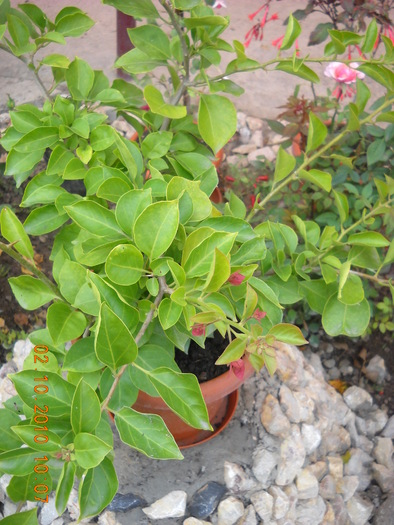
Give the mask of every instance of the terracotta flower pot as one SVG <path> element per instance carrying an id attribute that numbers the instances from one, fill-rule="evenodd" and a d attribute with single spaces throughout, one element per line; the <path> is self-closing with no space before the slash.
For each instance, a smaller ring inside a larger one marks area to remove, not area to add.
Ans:
<path id="1" fill-rule="evenodd" d="M 245 373 L 242 380 L 238 379 L 231 370 L 222 375 L 201 384 L 201 390 L 207 406 L 210 422 L 213 428 L 213 432 L 209 431 L 196 429 L 186 424 L 175 414 L 171 411 L 161 398 L 157 397 L 152 397 L 140 390 L 137 400 L 132 408 L 143 413 L 153 413 L 161 416 L 181 449 L 199 444 L 208 440 L 220 433 L 227 425 L 234 414 L 238 400 L 238 389 L 244 381 L 253 375 L 254 370 L 249 361 L 245 358 Z"/>

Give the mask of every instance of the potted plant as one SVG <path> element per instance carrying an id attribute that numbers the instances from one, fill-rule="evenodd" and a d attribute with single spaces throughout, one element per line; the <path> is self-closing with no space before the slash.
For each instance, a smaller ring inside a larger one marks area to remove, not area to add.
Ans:
<path id="1" fill-rule="evenodd" d="M 327 62 L 343 52 L 343 42 L 358 41 L 368 57 L 376 28 L 372 22 L 365 35 L 332 32 L 330 50 L 320 59 L 287 55 L 301 30 L 297 21 L 291 16 L 278 58 L 261 63 L 248 58 L 241 42 L 227 43 L 221 36 L 229 21 L 198 0 L 104 1 L 128 15 L 149 20 L 128 31 L 134 48 L 117 60 L 116 66 L 133 75 L 150 73 L 157 68 L 167 68 L 169 82 L 162 92 L 152 81 L 143 88 L 119 78 L 111 83 L 101 71 L 94 71 L 86 61 L 53 53 L 37 60 L 36 53 L 54 41 L 83 34 L 93 22 L 76 7 L 65 7 L 52 21 L 34 4 L 21 4 L 17 10 L 4 1 L 0 6 L 1 52 L 9 52 L 26 62 L 47 96 L 41 109 L 29 104 L 18 105 L 11 113 L 12 124 L 0 141 L 8 152 L 6 174 L 25 186 L 21 207 L 32 209 L 23 225 L 11 208 L 2 208 L 0 249 L 25 269 L 24 275 L 10 279 L 11 288 L 22 307 L 32 310 L 47 304 L 47 327 L 29 335 L 34 347 L 21 372 L 10 376 L 18 393 L 1 408 L 0 427 L 5 437 L 0 455 L 0 472 L 13 474 L 7 493 L 16 500 L 23 486 L 25 499 L 47 501 L 51 490 L 56 491 L 56 508 L 60 515 L 64 510 L 75 479 L 79 481 L 80 519 L 99 514 L 112 500 L 118 485 L 113 463 L 113 436 L 106 411 L 114 413 L 115 428 L 123 442 L 153 458 L 182 459 L 182 455 L 160 416 L 131 409 L 140 391 L 159 398 L 189 426 L 210 431 L 211 425 L 196 375 L 182 372 L 174 358 L 175 348 L 186 354 L 193 342 L 203 348 L 217 333 L 226 343 L 216 362 L 230 367 L 237 386 L 247 367 L 275 372 L 275 344 L 306 344 L 299 328 L 282 322 L 283 305 L 304 298 L 322 315 L 323 326 L 329 334 L 359 335 L 366 329 L 370 316 L 360 276 L 390 286 L 379 274 L 381 268 L 392 261 L 393 249 L 383 235 L 368 228 L 376 215 L 386 213 L 392 200 L 390 179 L 379 184 L 380 197 L 360 219 L 339 231 L 294 217 L 295 228 L 264 220 L 255 225 L 267 202 L 289 183 L 301 179 L 328 192 L 331 188 L 331 174 L 306 168 L 358 124 L 391 118 L 392 89 L 389 65 L 393 46 L 387 38 L 380 59 L 365 58 L 359 68 L 386 87 L 387 95 L 373 110 L 365 111 L 370 92 L 363 83 L 347 128 L 326 141 L 327 129 L 317 116 L 311 113 L 305 155 L 297 160 L 283 149 L 279 150 L 271 190 L 249 210 L 234 193 L 220 210 L 209 199 L 219 180 L 211 160 L 236 131 L 236 111 L 224 93 L 240 93 L 232 77 L 241 71 L 275 68 L 314 82 L 320 79 L 310 66 L 316 61 Z M 30 237 L 49 233 L 56 232 L 51 252 L 52 276 L 48 277 L 35 265 Z M 108 124 L 103 108 L 114 109 L 134 126 L 140 137 L 138 142 L 127 141 Z M 235 53 L 224 74 L 210 75 L 209 66 L 219 64 L 221 51 Z M 65 190 L 65 181 L 83 180 L 86 196 Z M 40 68 L 51 67 L 54 81 L 49 89 L 41 80 Z M 347 216 L 346 197 L 339 195 L 338 206 L 342 224 Z M 198 96 L 198 115 L 189 114 L 189 96 Z M 65 83 L 70 94 L 66 97 L 56 93 L 58 83 Z M 34 169 L 45 155 L 49 162 L 38 174 Z M 378 254 L 379 268 L 371 273 L 371 262 Z M 19 407 L 27 419 L 20 420 Z"/>

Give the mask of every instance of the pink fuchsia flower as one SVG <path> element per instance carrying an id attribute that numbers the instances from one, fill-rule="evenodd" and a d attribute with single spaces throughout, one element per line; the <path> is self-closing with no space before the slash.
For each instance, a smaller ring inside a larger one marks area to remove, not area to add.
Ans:
<path id="1" fill-rule="evenodd" d="M 230 369 L 239 380 L 241 380 L 244 378 L 245 368 L 245 364 L 243 360 L 239 359 L 230 363 Z"/>
<path id="2" fill-rule="evenodd" d="M 255 319 L 259 321 L 264 318 L 267 314 L 267 312 L 265 312 L 257 308 L 254 312 L 252 316 Z"/>
<path id="3" fill-rule="evenodd" d="M 197 336 L 204 336 L 206 332 L 206 328 L 204 324 L 196 323 L 192 328 L 192 335 Z"/>
<path id="4" fill-rule="evenodd" d="M 346 84 L 350 84 L 355 82 L 357 78 L 362 79 L 365 77 L 364 73 L 357 71 L 358 63 L 354 62 L 349 65 L 344 64 L 339 62 L 332 62 L 325 68 L 324 74 L 328 77 L 333 79 L 340 83 Z"/>
<path id="5" fill-rule="evenodd" d="M 268 181 L 269 179 L 268 175 L 261 175 L 256 178 L 256 181 L 260 182 L 264 181 Z"/>
<path id="6" fill-rule="evenodd" d="M 276 48 L 280 49 L 281 46 L 284 39 L 284 35 L 283 35 L 278 38 L 274 40 L 271 42 L 272 46 L 276 47 Z"/>
<path id="7" fill-rule="evenodd" d="M 226 3 L 222 0 L 216 0 L 212 7 L 213 8 L 227 8 L 227 7 Z"/>
<path id="8" fill-rule="evenodd" d="M 231 284 L 235 286 L 241 285 L 245 278 L 245 276 L 240 273 L 236 271 L 229 276 L 228 281 Z"/>
<path id="9" fill-rule="evenodd" d="M 267 13 L 269 7 L 264 4 L 258 10 L 253 13 L 249 14 L 248 17 L 251 21 L 252 20 L 265 8 Z"/>

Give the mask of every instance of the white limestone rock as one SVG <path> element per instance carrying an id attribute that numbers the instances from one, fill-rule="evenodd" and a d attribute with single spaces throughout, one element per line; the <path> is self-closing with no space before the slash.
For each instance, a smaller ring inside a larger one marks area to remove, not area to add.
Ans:
<path id="1" fill-rule="evenodd" d="M 261 413 L 261 421 L 266 431 L 275 436 L 283 438 L 289 434 L 290 428 L 290 423 L 286 416 L 284 415 L 276 398 L 269 393 L 264 400 Z"/>
<path id="2" fill-rule="evenodd" d="M 297 516 L 296 521 L 296 525 L 316 525 L 321 523 L 324 517 L 326 510 L 326 505 L 323 499 L 319 496 L 315 498 L 300 501 L 296 508 Z"/>
<path id="3" fill-rule="evenodd" d="M 178 517 L 183 517 L 185 513 L 187 496 L 186 492 L 180 490 L 176 490 L 169 493 L 165 496 L 156 501 L 148 507 L 141 509 L 150 519 L 160 519 Z"/>
<path id="4" fill-rule="evenodd" d="M 243 515 L 238 522 L 237 525 L 257 525 L 257 520 L 256 513 L 254 509 L 253 505 L 249 505 L 245 510 Z"/>
<path id="5" fill-rule="evenodd" d="M 273 510 L 274 498 L 268 492 L 264 491 L 260 491 L 253 494 L 250 499 L 256 511 L 259 516 L 264 522 L 268 522 L 271 518 Z"/>
<path id="6" fill-rule="evenodd" d="M 282 385 L 280 389 L 280 404 L 283 411 L 291 423 L 299 423 L 301 420 L 301 407 L 299 401 L 295 397 L 293 393 L 286 385 Z"/>
<path id="7" fill-rule="evenodd" d="M 220 502 L 218 509 L 218 525 L 232 525 L 236 523 L 238 519 L 244 515 L 244 506 L 242 502 L 238 499 L 232 496 L 231 496 Z"/>
<path id="8" fill-rule="evenodd" d="M 359 480 L 357 476 L 344 476 L 343 479 L 338 482 L 337 488 L 340 494 L 342 494 L 344 502 L 346 502 L 354 495 L 358 488 L 359 484 Z"/>
<path id="9" fill-rule="evenodd" d="M 365 370 L 365 374 L 368 379 L 374 383 L 380 384 L 383 383 L 387 373 L 385 362 L 383 358 L 376 354 L 369 362 Z"/>
<path id="10" fill-rule="evenodd" d="M 258 448 L 255 453 L 253 463 L 252 471 L 257 480 L 261 482 L 264 488 L 265 488 L 273 470 L 274 470 L 277 465 L 279 461 L 279 455 L 264 448 Z"/>
<path id="11" fill-rule="evenodd" d="M 250 130 L 253 131 L 262 130 L 263 128 L 263 121 L 260 119 L 255 117 L 249 116 L 246 117 L 246 122 Z"/>
<path id="12" fill-rule="evenodd" d="M 392 460 L 393 452 L 393 443 L 390 438 L 380 437 L 376 437 L 375 440 L 376 445 L 373 451 L 373 456 L 379 464 L 381 464 L 389 468 L 393 468 L 393 458 Z"/>
<path id="13" fill-rule="evenodd" d="M 289 509 L 290 505 L 290 501 L 288 496 L 283 490 L 276 486 L 271 486 L 268 491 L 274 500 L 273 505 L 273 516 L 277 521 L 285 517 Z"/>
<path id="14" fill-rule="evenodd" d="M 326 475 L 321 481 L 319 485 L 319 493 L 321 497 L 325 500 L 330 500 L 335 498 L 337 493 L 336 490 L 336 482 L 333 476 L 329 475 Z"/>
<path id="15" fill-rule="evenodd" d="M 377 482 L 382 491 L 382 492 L 386 493 L 394 489 L 394 470 L 383 465 L 374 463 L 372 465 L 372 475 L 373 479 Z"/>
<path id="16" fill-rule="evenodd" d="M 224 479 L 226 486 L 230 491 L 235 492 L 240 492 L 250 490 L 256 486 L 255 482 L 247 476 L 244 469 L 238 464 L 225 461 L 224 466 Z"/>
<path id="17" fill-rule="evenodd" d="M 298 426 L 293 426 L 290 436 L 283 441 L 280 451 L 280 460 L 276 480 L 276 484 L 280 486 L 287 485 L 291 483 L 304 465 L 306 455 L 300 432 Z"/>
<path id="18" fill-rule="evenodd" d="M 259 148 L 255 150 L 248 155 L 248 161 L 251 165 L 254 162 L 261 160 L 267 160 L 272 162 L 276 160 L 276 155 L 272 148 L 268 146 L 264 146 L 266 147 Z"/>
<path id="19" fill-rule="evenodd" d="M 319 491 L 319 486 L 317 478 L 314 475 L 308 468 L 305 468 L 297 475 L 296 480 L 296 485 L 298 492 L 298 498 L 302 500 L 304 499 L 317 498 Z"/>
<path id="20" fill-rule="evenodd" d="M 352 386 L 345 391 L 343 395 L 344 400 L 350 409 L 356 412 L 371 409 L 373 401 L 371 396 L 368 392 L 361 388 L 356 386 Z"/>
<path id="21" fill-rule="evenodd" d="M 192 517 L 190 517 L 185 520 L 184 519 L 183 525 L 210 525 L 210 522 L 205 521 Z"/>
<path id="22" fill-rule="evenodd" d="M 237 147 L 232 150 L 232 154 L 248 155 L 248 154 L 257 149 L 257 147 L 255 144 L 251 143 L 249 144 L 241 144 L 243 145 Z"/>
<path id="23" fill-rule="evenodd" d="M 40 524 L 43 525 L 50 525 L 59 515 L 57 511 L 56 510 L 55 502 L 55 498 L 56 497 L 52 496 L 48 498 L 48 503 L 44 504 L 41 510 L 40 515 Z"/>
<path id="24" fill-rule="evenodd" d="M 347 510 L 350 520 L 351 525 L 365 525 L 368 521 L 373 512 L 374 506 L 367 498 L 363 498 L 359 495 L 355 495 L 347 502 L 346 506 Z"/>
<path id="25" fill-rule="evenodd" d="M 391 438 L 389 439 L 394 439 L 394 416 L 393 414 L 387 422 L 383 430 L 381 435 L 384 437 Z"/>
<path id="26" fill-rule="evenodd" d="M 301 427 L 301 433 L 302 439 L 307 456 L 313 453 L 319 446 L 321 442 L 322 438 L 321 431 L 313 425 L 309 425 L 304 423 Z"/>

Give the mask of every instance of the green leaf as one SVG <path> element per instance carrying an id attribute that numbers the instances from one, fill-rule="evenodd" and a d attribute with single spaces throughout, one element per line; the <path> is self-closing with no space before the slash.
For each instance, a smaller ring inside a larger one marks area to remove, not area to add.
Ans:
<path id="1" fill-rule="evenodd" d="M 115 371 L 119 366 L 133 362 L 137 355 L 137 346 L 133 337 L 123 321 L 110 309 L 106 303 L 102 303 L 98 323 L 95 334 L 95 348 L 96 354 L 99 360 L 107 365 Z"/>
<path id="2" fill-rule="evenodd" d="M 64 224 L 68 219 L 66 214 L 60 215 L 55 205 L 50 204 L 34 209 L 28 216 L 24 223 L 24 227 L 26 232 L 31 235 L 42 235 L 54 231 Z"/>
<path id="3" fill-rule="evenodd" d="M 12 427 L 12 429 L 16 434 L 26 445 L 35 450 L 48 452 L 57 452 L 61 450 L 61 445 L 60 438 L 53 432 L 50 429 L 41 431 L 37 428 L 37 423 L 27 425 L 21 425 Z M 44 435 L 49 439 L 44 443 L 36 442 L 36 436 L 40 434 Z"/>
<path id="4" fill-rule="evenodd" d="M 192 427 L 208 430 L 212 430 L 207 410 L 197 379 L 193 374 L 179 373 L 165 367 L 156 369 L 149 373 L 149 378 L 159 394 L 167 405 L 184 421 Z"/>
<path id="5" fill-rule="evenodd" d="M 187 113 L 187 110 L 185 106 L 176 106 L 166 103 L 161 92 L 158 89 L 151 85 L 147 85 L 144 90 L 144 97 L 146 101 L 149 106 L 150 111 L 157 114 L 173 119 L 179 119 L 185 117 Z"/>
<path id="6" fill-rule="evenodd" d="M 103 364 L 97 359 L 94 348 L 94 336 L 87 337 L 77 340 L 71 347 L 65 355 L 63 364 L 63 368 L 69 371 L 81 373 L 90 373 L 103 369 Z"/>
<path id="7" fill-rule="evenodd" d="M 0 429 L 1 435 L 0 446 L 0 450 L 3 451 L 11 450 L 17 448 L 21 445 L 21 441 L 15 434 L 11 429 L 11 427 L 17 425 L 21 420 L 17 414 L 10 411 L 4 408 L 0 409 Z"/>
<path id="8" fill-rule="evenodd" d="M 21 153 L 29 154 L 33 152 L 45 150 L 45 149 L 50 147 L 58 141 L 59 137 L 58 128 L 49 126 L 43 126 L 39 128 L 34 129 L 23 136 L 14 146 L 15 150 Z"/>
<path id="9" fill-rule="evenodd" d="M 213 16 L 207 15 L 209 16 L 204 16 L 187 18 L 184 20 L 185 26 L 189 29 L 197 28 L 203 26 L 227 26 L 229 22 L 227 18 L 219 16 Z"/>
<path id="10" fill-rule="evenodd" d="M 2 519 L 2 525 L 39 525 L 37 517 L 37 506 L 34 509 L 16 514 L 11 515 Z"/>
<path id="11" fill-rule="evenodd" d="M 376 271 L 380 266 L 381 262 L 378 251 L 375 247 L 363 246 L 353 246 L 349 253 L 348 258 L 351 262 L 353 266 L 364 268 Z"/>
<path id="12" fill-rule="evenodd" d="M 218 291 L 221 287 L 228 279 L 231 273 L 230 262 L 227 256 L 222 253 L 219 249 L 215 248 L 214 257 L 211 264 L 211 267 L 206 279 L 206 284 L 204 290 L 209 293 Z"/>
<path id="13" fill-rule="evenodd" d="M 302 281 L 299 283 L 300 291 L 305 297 L 311 309 L 320 314 L 322 314 L 326 303 L 329 298 L 334 292 L 336 288 L 336 285 L 327 285 L 323 279 L 317 279 L 313 280 L 307 281 Z M 336 272 L 335 275 L 336 278 Z"/>
<path id="14" fill-rule="evenodd" d="M 118 59 L 115 63 L 116 67 L 125 69 L 129 73 L 133 74 L 137 74 L 146 73 L 151 71 L 159 66 L 166 65 L 166 61 L 162 59 L 153 58 L 139 49 L 135 48 L 125 54 Z"/>
<path id="15" fill-rule="evenodd" d="M 106 125 L 101 125 L 92 130 L 90 137 L 90 143 L 94 151 L 102 151 L 108 149 L 114 143 L 115 139 L 115 133 L 114 129 L 110 126 Z"/>
<path id="16" fill-rule="evenodd" d="M 132 406 L 137 399 L 139 390 L 133 380 L 132 373 L 134 369 L 132 365 L 127 365 L 126 369 L 122 375 L 113 393 L 108 405 L 108 409 L 113 412 L 116 412 L 126 406 Z M 110 369 L 106 368 L 100 380 L 100 390 L 103 400 L 107 397 L 114 382 L 114 376 Z M 96 428 L 96 436 L 101 437 L 98 433 Z M 110 428 L 110 436 L 112 437 L 112 431 Z"/>
<path id="17" fill-rule="evenodd" d="M 340 218 L 342 224 L 347 220 L 349 212 L 349 206 L 347 198 L 343 193 L 333 190 L 334 197 L 337 208 L 339 212 Z"/>
<path id="18" fill-rule="evenodd" d="M 14 246 L 15 250 L 29 259 L 33 259 L 34 255 L 33 247 L 29 238 L 24 229 L 22 224 L 10 208 L 4 207 L 1 211 L 0 218 L 1 234 L 5 239 L 11 243 L 15 243 Z"/>
<path id="19" fill-rule="evenodd" d="M 119 433 L 121 440 L 126 444 L 151 458 L 158 459 L 184 459 L 179 450 L 173 437 L 168 430 L 162 418 L 154 414 L 142 414 L 130 408 L 122 408 L 115 416 L 115 424 Z"/>
<path id="20" fill-rule="evenodd" d="M 151 0 L 134 0 L 131 4 L 129 0 L 103 0 L 104 4 L 113 6 L 118 10 L 126 14 L 134 17 L 143 18 L 153 19 L 159 17 L 159 14 L 157 10 Z"/>
<path id="21" fill-rule="evenodd" d="M 67 69 L 70 63 L 70 60 L 66 56 L 59 54 L 52 54 L 45 56 L 41 61 L 41 63 L 47 65 L 51 67 L 55 67 L 65 69 Z"/>
<path id="22" fill-rule="evenodd" d="M 301 27 L 297 19 L 291 14 L 290 14 L 284 38 L 280 48 L 281 51 L 283 51 L 291 48 L 301 32 Z"/>
<path id="23" fill-rule="evenodd" d="M 246 339 L 234 339 L 227 347 L 215 363 L 217 365 L 221 365 L 228 364 L 239 359 L 243 356 L 246 347 L 247 341 Z"/>
<path id="24" fill-rule="evenodd" d="M 48 492 L 50 492 L 52 488 L 52 480 L 50 472 L 45 473 L 45 478 L 42 473 L 38 478 L 37 475 L 33 470 L 29 475 L 23 476 L 13 476 L 7 487 L 7 494 L 15 503 L 20 502 L 31 501 L 36 502 L 37 492 L 34 490 L 37 485 L 46 486 Z M 17 518 L 18 514 L 15 515 Z"/>
<path id="25" fill-rule="evenodd" d="M 65 169 L 68 164 L 74 157 L 72 153 L 62 145 L 57 145 L 52 152 L 48 162 L 47 175 L 62 175 Z"/>
<path id="26" fill-rule="evenodd" d="M 147 137 L 143 141 L 141 145 L 141 150 L 144 156 L 150 159 L 155 159 L 163 157 L 168 151 L 170 147 L 173 136 L 172 132 L 164 131 L 155 132 L 149 133 Z"/>
<path id="27" fill-rule="evenodd" d="M 87 322 L 86 318 L 82 313 L 77 311 L 70 306 L 64 303 L 57 302 L 53 304 L 48 308 L 47 315 L 47 327 L 55 345 L 66 342 L 79 337 L 83 332 L 86 326 Z"/>
<path id="28" fill-rule="evenodd" d="M 294 75 L 314 83 L 318 83 L 320 80 L 319 76 L 311 69 L 304 64 L 295 69 L 292 60 L 284 60 L 276 65 L 275 69 Z"/>
<path id="29" fill-rule="evenodd" d="M 108 458 L 104 458 L 104 460 L 96 467 L 88 470 L 85 476 L 82 480 L 79 487 L 79 497 L 80 513 L 79 520 L 97 515 L 111 502 L 117 491 L 118 487 L 118 481 L 112 461 Z"/>
<path id="30" fill-rule="evenodd" d="M 350 235 L 347 241 L 348 244 L 359 246 L 380 247 L 384 247 L 390 244 L 388 240 L 381 234 L 377 232 L 361 232 L 354 234 Z"/>
<path id="31" fill-rule="evenodd" d="M 151 190 L 131 190 L 122 196 L 117 203 L 115 215 L 118 223 L 125 233 L 131 236 L 135 221 L 142 211 L 152 203 L 152 195 Z"/>
<path id="32" fill-rule="evenodd" d="M 88 95 L 94 84 L 94 72 L 87 62 L 77 57 L 70 63 L 70 65 L 65 74 L 67 85 L 74 100 L 83 100 L 87 99 Z"/>
<path id="33" fill-rule="evenodd" d="M 74 433 L 76 434 L 88 432 L 93 432 L 97 426 L 101 418 L 101 411 L 100 402 L 95 392 L 82 378 L 76 388 L 72 402 L 71 409 L 71 423 Z M 92 467 L 84 467 L 88 469 Z"/>
<path id="34" fill-rule="evenodd" d="M 64 206 L 67 213 L 75 223 L 82 228 L 97 236 L 113 238 L 122 238 L 124 235 L 117 224 L 114 212 L 95 202 L 86 200 L 79 201 L 70 206 Z"/>
<path id="35" fill-rule="evenodd" d="M 380 140 L 375 140 L 368 145 L 367 152 L 367 163 L 369 167 L 378 162 L 382 159 L 385 153 L 386 149 L 386 144 L 383 138 Z"/>
<path id="36" fill-rule="evenodd" d="M 77 463 L 84 469 L 90 469 L 98 466 L 112 449 L 113 448 L 99 438 L 92 434 L 81 432 L 75 436 L 74 444 L 75 446 L 75 455 Z"/>
<path id="37" fill-rule="evenodd" d="M 108 277 L 114 283 L 127 286 L 138 282 L 141 277 L 143 271 L 144 261 L 143 257 L 140 251 L 132 245 L 126 245 L 122 244 L 115 247 L 108 256 L 105 265 L 105 270 Z"/>
<path id="38" fill-rule="evenodd" d="M 195 7 L 201 3 L 201 0 L 174 0 L 174 4 L 176 9 L 183 10 L 190 10 Z"/>
<path id="39" fill-rule="evenodd" d="M 361 279 L 356 275 L 349 274 L 347 279 L 342 288 L 341 292 L 341 296 L 338 295 L 338 299 L 343 303 L 347 305 L 354 305 L 360 303 L 364 298 L 364 291 Z"/>
<path id="40" fill-rule="evenodd" d="M 17 188 L 29 175 L 29 171 L 35 167 L 37 163 L 41 161 L 45 152 L 45 149 L 30 152 L 26 154 L 18 151 L 14 149 L 7 155 L 5 175 L 10 176 L 14 176 L 17 182 Z M 21 181 L 20 179 L 21 174 L 24 174 Z"/>
<path id="41" fill-rule="evenodd" d="M 326 172 L 316 169 L 312 169 L 308 171 L 301 169 L 298 177 L 309 181 L 328 192 L 332 191 L 331 190 L 331 181 L 332 177 L 330 173 Z"/>
<path id="42" fill-rule="evenodd" d="M 371 93 L 368 87 L 362 80 L 357 78 L 356 81 L 356 99 L 355 103 L 358 108 L 360 113 L 365 109 L 367 103 L 371 96 Z M 379 117 L 376 119 L 379 120 Z"/>
<path id="43" fill-rule="evenodd" d="M 393 81 L 394 75 L 391 70 L 387 68 L 382 65 L 374 64 L 364 63 L 359 66 L 358 70 L 364 73 L 371 78 L 382 85 L 389 90 L 393 91 Z"/>
<path id="44" fill-rule="evenodd" d="M 76 466 L 74 462 L 65 462 L 60 476 L 56 490 L 55 506 L 58 513 L 60 515 L 65 511 L 70 495 L 72 489 L 74 484 L 74 478 L 75 474 Z"/>
<path id="45" fill-rule="evenodd" d="M 7 451 L 0 454 L 0 471 L 4 474 L 9 474 L 17 476 L 24 476 L 30 474 L 33 470 L 36 463 L 34 458 L 37 456 L 37 451 L 27 447 Z"/>
<path id="46" fill-rule="evenodd" d="M 309 124 L 307 141 L 306 152 L 307 153 L 318 148 L 322 144 L 323 144 L 328 132 L 327 128 L 319 118 L 311 111 L 309 114 Z"/>
<path id="47" fill-rule="evenodd" d="M 172 326 L 177 323 L 182 312 L 182 306 L 173 301 L 169 298 L 164 298 L 160 303 L 158 310 L 159 319 L 162 326 L 164 330 L 168 329 Z"/>
<path id="48" fill-rule="evenodd" d="M 204 140 L 211 148 L 215 154 L 230 140 L 236 131 L 237 123 L 236 111 L 232 102 L 228 99 L 219 95 L 201 95 L 198 114 L 198 128 L 201 135 Z"/>
<path id="49" fill-rule="evenodd" d="M 296 326 L 286 323 L 282 323 L 272 327 L 269 331 L 267 335 L 273 335 L 276 339 L 285 343 L 297 345 L 303 345 L 309 343 L 305 339 L 300 329 Z"/>
<path id="50" fill-rule="evenodd" d="M 184 260 L 182 260 L 182 265 L 188 277 L 197 277 L 205 275 L 210 271 L 215 252 L 215 248 L 219 249 L 225 256 L 229 253 L 235 241 L 236 233 L 227 233 L 218 231 L 203 237 L 201 242 L 188 254 L 185 249 L 183 253 Z M 203 234 L 205 232 L 206 228 L 201 228 Z M 194 233 L 199 231 L 196 229 Z"/>
<path id="51" fill-rule="evenodd" d="M 79 37 L 85 33 L 94 25 L 94 21 L 85 14 L 81 12 L 76 12 L 62 17 L 55 25 L 55 30 L 61 34 L 66 37 Z"/>
<path id="52" fill-rule="evenodd" d="M 170 42 L 168 37 L 164 31 L 159 27 L 154 25 L 146 24 L 128 30 L 128 34 L 131 41 L 135 47 L 141 50 L 150 57 L 161 60 L 166 60 L 171 57 Z"/>
<path id="53" fill-rule="evenodd" d="M 353 305 L 346 305 L 339 301 L 335 294 L 330 297 L 325 306 L 322 318 L 323 329 L 331 336 L 344 335 L 351 337 L 358 337 L 364 333 L 368 326 L 370 318 L 370 308 L 367 300 L 363 299 L 360 303 Z"/>
<path id="54" fill-rule="evenodd" d="M 57 297 L 57 295 L 43 282 L 38 279 L 28 275 L 20 275 L 22 276 L 10 278 L 9 281 L 11 288 L 19 304 L 26 310 L 35 310 Z"/>
<path id="55" fill-rule="evenodd" d="M 166 202 L 162 201 L 149 205 L 138 217 L 134 225 L 134 237 L 137 247 L 151 259 L 155 259 L 164 253 L 171 245 L 175 237 L 178 228 L 179 218 L 178 201 L 170 201 Z"/>
<path id="56" fill-rule="evenodd" d="M 294 169 L 296 164 L 296 160 L 293 156 L 289 154 L 280 146 L 278 152 L 275 166 L 274 179 L 275 183 L 279 182 L 290 174 Z"/>

